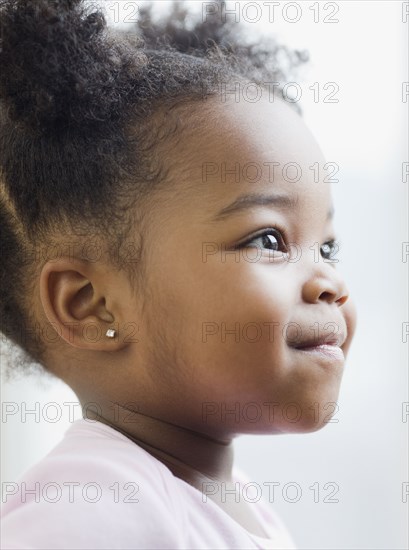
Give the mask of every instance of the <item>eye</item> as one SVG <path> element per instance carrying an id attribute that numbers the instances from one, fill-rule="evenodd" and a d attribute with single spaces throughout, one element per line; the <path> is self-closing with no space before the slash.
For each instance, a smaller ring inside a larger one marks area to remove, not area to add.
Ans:
<path id="1" fill-rule="evenodd" d="M 338 259 L 334 259 L 339 250 L 339 242 L 335 240 L 331 240 L 323 244 L 320 249 L 322 257 L 325 259 L 335 261 L 333 262 L 338 262 Z"/>
<path id="2" fill-rule="evenodd" d="M 273 251 L 281 251 L 285 252 L 287 251 L 284 240 L 279 230 L 275 228 L 268 228 L 259 233 L 255 235 L 250 239 L 238 245 L 237 248 L 253 247 L 257 247 L 261 249 L 265 249 Z"/>

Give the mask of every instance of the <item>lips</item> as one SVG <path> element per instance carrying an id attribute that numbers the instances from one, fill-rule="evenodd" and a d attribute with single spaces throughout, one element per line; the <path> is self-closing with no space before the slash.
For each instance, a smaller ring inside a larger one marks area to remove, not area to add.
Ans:
<path id="1" fill-rule="evenodd" d="M 309 349 L 316 348 L 320 346 L 327 346 L 340 347 L 345 343 L 346 337 L 344 333 L 335 334 L 333 332 L 321 334 L 313 338 L 303 340 L 302 342 L 294 344 L 288 344 L 292 347 L 298 349 Z"/>
<path id="2" fill-rule="evenodd" d="M 295 348 L 296 352 L 306 356 L 318 358 L 324 360 L 326 363 L 329 359 L 332 362 L 339 362 L 343 363 L 345 359 L 344 353 L 341 347 L 334 345 L 321 344 L 316 346 L 310 347 L 305 347 Z"/>

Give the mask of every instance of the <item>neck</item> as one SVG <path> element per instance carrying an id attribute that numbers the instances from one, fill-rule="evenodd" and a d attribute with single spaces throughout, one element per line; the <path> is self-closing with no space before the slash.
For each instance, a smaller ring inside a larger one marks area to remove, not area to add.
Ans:
<path id="1" fill-rule="evenodd" d="M 208 434 L 204 434 L 142 413 L 126 409 L 94 395 L 79 395 L 84 417 L 99 421 L 116 429 L 148 452 L 162 463 L 176 476 L 200 490 L 204 482 L 228 482 L 232 481 L 233 451 L 232 438 L 223 440 L 211 438 Z M 90 402 L 98 403 L 98 412 L 88 406 Z"/>

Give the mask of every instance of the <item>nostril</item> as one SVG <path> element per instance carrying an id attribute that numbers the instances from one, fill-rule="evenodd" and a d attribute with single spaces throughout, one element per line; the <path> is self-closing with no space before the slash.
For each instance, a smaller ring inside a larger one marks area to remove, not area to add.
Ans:
<path id="1" fill-rule="evenodd" d="M 335 301 L 335 294 L 330 292 L 324 291 L 319 295 L 320 300 L 326 301 L 329 303 L 331 303 Z"/>
<path id="2" fill-rule="evenodd" d="M 338 306 L 342 306 L 347 300 L 348 296 L 344 294 L 340 298 L 336 298 L 337 294 L 334 292 L 332 292 L 325 291 L 320 294 L 319 299 L 323 301 L 325 301 L 331 304 L 335 302 Z"/>

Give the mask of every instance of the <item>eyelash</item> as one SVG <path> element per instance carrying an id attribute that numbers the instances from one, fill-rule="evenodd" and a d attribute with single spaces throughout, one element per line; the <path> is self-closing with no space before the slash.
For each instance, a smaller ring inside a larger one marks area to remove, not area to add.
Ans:
<path id="1" fill-rule="evenodd" d="M 280 227 L 277 226 L 273 228 L 267 228 L 259 232 L 254 235 L 249 239 L 244 242 L 238 244 L 235 248 L 239 249 L 248 247 L 253 241 L 262 237 L 273 234 L 277 238 L 278 242 L 278 246 L 280 246 L 280 241 L 284 246 L 285 250 L 283 252 L 288 254 L 288 250 L 285 244 L 287 240 L 286 236 L 286 232 Z M 332 240 L 327 241 L 321 245 L 320 250 L 322 257 L 327 260 L 333 260 L 339 249 L 340 244 L 339 241 L 335 239 L 330 239 Z M 328 256 L 322 254 L 322 247 L 326 245 L 330 246 L 331 251 Z"/>

